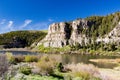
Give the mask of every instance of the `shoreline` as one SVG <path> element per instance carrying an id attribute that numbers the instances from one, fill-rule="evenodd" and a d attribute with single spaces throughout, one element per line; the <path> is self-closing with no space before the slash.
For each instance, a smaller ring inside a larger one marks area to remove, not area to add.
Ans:
<path id="1" fill-rule="evenodd" d="M 0 51 L 30 51 L 30 52 L 32 51 L 28 48 L 9 48 L 7 49 L 0 49 Z"/>
<path id="2" fill-rule="evenodd" d="M 105 56 L 120 56 L 120 52 L 119 52 L 111 51 L 113 52 L 109 51 L 111 52 L 107 51 L 101 51 L 97 50 L 99 51 L 95 50 L 97 51 L 92 51 L 92 53 L 87 51 L 82 51 L 78 50 L 74 51 L 53 51 L 55 50 L 46 52 L 34 49 L 30 49 L 29 47 L 24 47 L 26 48 L 10 48 L 4 49 L 0 49 L 0 51 L 23 51 L 34 52 L 39 53 L 43 53 L 47 54 L 45 53 L 50 54 L 74 54 L 85 55 L 89 55 L 93 56 L 91 55 Z"/>

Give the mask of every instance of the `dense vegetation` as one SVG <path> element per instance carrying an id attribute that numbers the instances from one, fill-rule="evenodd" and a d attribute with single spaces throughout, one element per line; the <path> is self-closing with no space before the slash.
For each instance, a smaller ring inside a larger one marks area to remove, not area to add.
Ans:
<path id="1" fill-rule="evenodd" d="M 90 37 L 92 37 L 93 43 L 86 46 L 81 47 L 87 49 L 88 49 L 88 48 L 92 50 L 96 50 L 109 51 L 113 51 L 118 50 L 119 51 L 120 50 L 120 46 L 114 42 L 113 43 L 105 44 L 101 42 L 102 43 L 97 43 L 95 42 L 96 38 L 101 37 L 105 37 L 106 34 L 107 36 L 109 32 L 113 30 L 114 26 L 115 28 L 118 23 L 119 23 L 120 19 L 120 12 L 116 12 L 116 13 L 105 16 L 92 16 L 85 19 L 89 21 L 90 28 L 88 30 L 87 35 Z"/>
<path id="2" fill-rule="evenodd" d="M 0 45 L 6 45 L 4 47 L 8 48 L 19 47 L 24 47 L 29 46 L 34 42 L 39 41 L 44 38 L 47 33 L 43 31 L 15 31 L 7 33 L 4 34 L 0 34 Z"/>
<path id="3" fill-rule="evenodd" d="M 89 21 L 89 23 L 90 27 L 89 27 L 87 35 L 89 35 L 91 37 L 96 37 L 105 36 L 103 35 L 108 34 L 112 29 L 113 31 L 113 28 L 117 25 L 120 20 L 120 12 L 116 12 L 116 13 L 105 16 L 94 16 L 88 17 L 85 19 Z"/>

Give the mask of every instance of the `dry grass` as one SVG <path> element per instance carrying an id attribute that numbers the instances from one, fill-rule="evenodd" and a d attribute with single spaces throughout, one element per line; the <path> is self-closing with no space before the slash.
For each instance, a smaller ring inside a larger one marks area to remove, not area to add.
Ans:
<path id="1" fill-rule="evenodd" d="M 116 71 L 112 69 L 100 69 L 96 67 L 93 65 L 90 64 L 86 65 L 88 64 L 79 63 L 77 64 L 69 64 L 65 65 L 65 68 L 71 70 L 72 73 L 75 73 L 72 75 L 77 76 L 82 76 L 84 78 L 85 76 L 86 80 L 88 79 L 89 80 L 87 76 L 91 76 L 98 77 L 102 80 L 120 80 L 120 72 L 118 71 Z"/>
<path id="2" fill-rule="evenodd" d="M 118 58 L 116 59 L 90 59 L 91 62 L 99 62 L 112 63 L 120 63 L 120 59 Z"/>
<path id="3" fill-rule="evenodd" d="M 118 71 L 111 69 L 99 69 L 99 71 L 101 74 L 100 78 L 103 80 L 120 80 L 120 71 Z"/>
<path id="4" fill-rule="evenodd" d="M 116 62 L 120 63 L 120 58 L 118 58 L 117 57 Z"/>
<path id="5" fill-rule="evenodd" d="M 53 73 L 55 68 L 58 62 L 59 63 L 60 62 L 60 58 L 59 57 L 55 55 L 53 56 L 43 55 L 45 56 L 42 56 L 38 62 L 37 61 L 36 65 L 39 69 L 40 70 L 40 74 L 44 75 L 48 75 Z M 35 69 L 34 72 L 35 74 Z M 36 73 L 38 73 L 37 71 Z"/>
<path id="6" fill-rule="evenodd" d="M 4 76 L 5 72 L 8 70 L 8 65 L 9 67 L 8 61 L 6 55 L 2 54 L 0 54 L 0 77 Z"/>
<path id="7" fill-rule="evenodd" d="M 65 67 L 65 68 L 70 70 L 75 73 L 76 72 L 78 72 L 87 73 L 96 77 L 99 77 L 100 74 L 98 68 L 91 64 L 86 65 L 88 64 L 79 63 L 77 64 L 67 64 Z"/>

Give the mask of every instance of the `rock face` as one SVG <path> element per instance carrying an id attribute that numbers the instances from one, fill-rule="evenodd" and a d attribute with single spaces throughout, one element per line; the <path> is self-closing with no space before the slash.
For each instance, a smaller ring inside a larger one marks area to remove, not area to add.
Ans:
<path id="1" fill-rule="evenodd" d="M 83 19 L 78 19 L 80 20 L 76 20 L 72 22 L 72 31 L 70 39 L 69 43 L 70 41 L 70 45 L 76 45 L 77 43 L 82 45 L 85 44 L 89 43 L 89 40 L 84 33 L 83 35 L 81 31 L 84 29 L 84 30 L 88 29 L 88 22 L 87 21 Z"/>
<path id="2" fill-rule="evenodd" d="M 46 47 L 61 47 L 65 45 L 68 45 L 68 40 L 70 36 L 70 31 L 69 27 L 67 23 L 62 22 L 60 23 L 54 23 L 51 25 L 49 27 L 48 33 L 46 37 L 39 43 L 37 44 L 40 45 L 42 44 Z"/>
<path id="3" fill-rule="evenodd" d="M 117 26 L 116 24 L 116 26 L 109 34 L 104 37 L 106 38 L 98 38 L 97 41 L 98 42 L 110 43 L 114 43 L 114 42 L 118 44 L 120 44 L 120 21 Z"/>
<path id="4" fill-rule="evenodd" d="M 85 36 L 87 35 L 83 35 L 81 31 L 81 30 L 86 29 L 88 29 L 88 21 L 87 21 L 83 19 L 78 19 L 72 22 L 67 23 L 63 22 L 59 23 L 54 23 L 49 26 L 49 28 L 47 36 L 41 41 L 36 45 L 42 45 L 43 43 L 44 47 L 62 47 L 68 45 L 82 44 L 80 45 L 89 43 L 89 39 Z"/>

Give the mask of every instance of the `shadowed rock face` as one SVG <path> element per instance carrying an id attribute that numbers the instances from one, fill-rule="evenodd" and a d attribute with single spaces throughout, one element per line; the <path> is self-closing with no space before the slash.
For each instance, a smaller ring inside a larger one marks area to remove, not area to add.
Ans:
<path id="1" fill-rule="evenodd" d="M 78 19 L 80 20 L 76 20 L 72 22 L 72 31 L 71 36 L 69 41 L 70 45 L 75 45 L 77 43 L 82 44 L 80 45 L 87 44 L 89 42 L 85 34 L 82 34 L 81 30 L 82 32 L 84 28 L 84 30 L 87 29 L 88 29 L 88 21 L 87 21 L 83 19 Z"/>
<path id="2" fill-rule="evenodd" d="M 84 29 L 88 29 L 88 22 L 86 20 L 82 19 L 79 19 L 72 22 L 68 23 L 63 22 L 59 23 L 54 23 L 49 26 L 48 34 L 47 35 L 43 40 L 38 43 L 38 45 L 41 45 L 42 44 L 46 47 L 62 47 L 68 45 L 75 45 L 77 43 L 78 45 L 78 43 L 82 45 L 83 43 L 86 44 L 89 42 L 86 36 L 81 33 L 82 30 Z"/>

